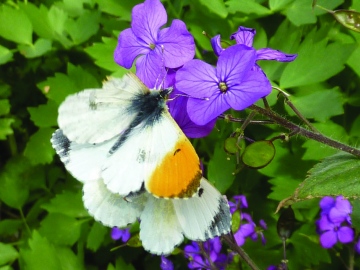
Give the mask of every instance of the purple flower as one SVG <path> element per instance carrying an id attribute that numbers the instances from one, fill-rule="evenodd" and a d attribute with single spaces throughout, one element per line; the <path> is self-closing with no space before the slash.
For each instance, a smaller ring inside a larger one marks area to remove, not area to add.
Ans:
<path id="1" fill-rule="evenodd" d="M 175 89 L 171 94 L 170 99 L 168 103 L 169 111 L 170 113 L 187 137 L 192 138 L 199 138 L 207 136 L 213 128 L 215 124 L 216 120 L 211 121 L 204 125 L 198 125 L 193 122 L 190 118 L 187 112 L 186 108 L 189 98 L 183 96 L 179 96 L 180 92 Z"/>
<path id="2" fill-rule="evenodd" d="M 326 215 L 322 215 L 320 219 L 317 223 L 319 230 L 321 234 L 320 237 L 320 241 L 321 245 L 325 248 L 330 248 L 334 246 L 338 241 L 342 243 L 348 243 L 353 241 L 354 239 L 354 233 L 353 229 L 347 226 L 343 226 L 342 227 L 340 223 L 334 223 L 331 221 L 329 219 Z"/>
<path id="3" fill-rule="evenodd" d="M 120 229 L 116 227 L 113 227 L 111 231 L 111 238 L 114 240 L 122 240 L 123 243 L 127 242 L 130 238 L 131 234 L 130 233 L 130 229 L 128 228 L 124 229 Z"/>
<path id="4" fill-rule="evenodd" d="M 164 256 L 161 256 L 161 261 L 160 268 L 163 270 L 172 270 L 174 269 L 174 265 L 173 265 L 172 261 L 171 261 Z"/>
<path id="5" fill-rule="evenodd" d="M 231 214 L 234 214 L 235 211 L 244 208 L 248 208 L 248 204 L 245 195 L 237 195 L 232 198 L 235 200 L 235 203 L 234 203 L 230 201 L 228 202 L 230 207 L 230 210 Z"/>
<path id="6" fill-rule="evenodd" d="M 262 220 L 261 219 L 259 223 L 261 228 L 257 229 L 256 225 L 253 221 L 251 217 L 248 213 L 242 213 L 241 216 L 241 220 L 247 222 L 242 224 L 241 224 L 238 230 L 234 235 L 234 237 L 238 245 L 241 246 L 243 245 L 248 237 L 252 239 L 253 241 L 257 241 L 259 235 L 261 236 L 262 244 L 265 245 L 266 241 L 262 231 L 263 230 L 267 229 L 267 227 L 266 223 Z"/>
<path id="7" fill-rule="evenodd" d="M 114 54 L 115 62 L 124 67 L 130 69 L 136 57 L 136 74 L 149 88 L 153 88 L 158 78 L 164 77 L 165 67 L 172 68 L 176 68 L 181 66 L 186 62 L 194 58 L 195 50 L 195 45 L 193 37 L 188 31 L 184 23 L 180 20 L 174 20 L 169 28 L 160 29 L 167 21 L 167 15 L 163 6 L 159 0 L 145 0 L 145 2 L 134 7 L 132 11 L 132 19 L 131 28 L 125 30 L 120 33 L 118 40 L 118 44 Z"/>
<path id="8" fill-rule="evenodd" d="M 256 51 L 253 49 L 244 45 L 234 45 L 223 51 L 219 57 L 216 68 L 200 60 L 192 60 L 186 63 L 176 74 L 176 88 L 192 97 L 188 100 L 187 109 L 190 119 L 195 123 L 199 125 L 204 125 L 215 119 L 222 113 L 231 108 L 238 110 L 243 110 L 271 92 L 271 84 L 263 73 L 253 69 L 256 59 Z"/>
<path id="9" fill-rule="evenodd" d="M 256 60 L 275 60 L 281 62 L 289 62 L 295 60 L 298 54 L 287 54 L 280 51 L 269 48 L 264 48 L 256 51 Z M 230 39 L 235 40 L 237 44 L 242 44 L 252 48 L 254 37 L 256 33 L 256 29 L 248 28 L 241 26 L 238 29 L 238 31 L 230 36 Z M 219 56 L 224 50 L 221 45 L 220 38 L 220 34 L 211 39 L 211 43 L 215 54 Z"/>
<path id="10" fill-rule="evenodd" d="M 189 269 L 211 269 L 211 264 L 215 265 L 219 269 L 225 269 L 226 265 L 232 261 L 234 255 L 230 255 L 222 254 L 221 251 L 222 245 L 219 237 L 214 237 L 216 238 L 210 239 L 203 243 L 203 251 L 207 253 L 207 256 L 204 256 L 198 243 L 193 241 L 190 245 L 186 245 L 184 249 L 185 257 L 187 257 L 190 261 L 188 265 Z M 208 257 L 210 260 L 209 262 Z"/>

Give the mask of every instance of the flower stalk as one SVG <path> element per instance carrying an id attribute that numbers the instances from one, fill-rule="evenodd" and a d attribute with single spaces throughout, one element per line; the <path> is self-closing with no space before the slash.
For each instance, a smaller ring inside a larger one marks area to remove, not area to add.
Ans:
<path id="1" fill-rule="evenodd" d="M 291 136 L 296 135 L 300 135 L 307 138 L 314 140 L 329 146 L 336 149 L 349 153 L 357 157 L 360 157 L 360 150 L 347 145 L 332 139 L 321 134 L 301 127 L 282 117 L 273 111 L 271 110 L 267 110 L 256 105 L 252 105 L 248 108 L 258 113 L 267 117 L 272 120 L 279 125 L 280 125 L 291 131 Z"/>

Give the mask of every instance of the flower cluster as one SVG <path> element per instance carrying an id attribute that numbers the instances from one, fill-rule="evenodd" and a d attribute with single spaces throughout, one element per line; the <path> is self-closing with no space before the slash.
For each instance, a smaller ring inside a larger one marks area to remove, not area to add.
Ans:
<path id="1" fill-rule="evenodd" d="M 245 244 L 246 238 L 250 238 L 254 241 L 257 241 L 259 234 L 264 245 L 266 241 L 262 231 L 267 229 L 266 223 L 262 220 L 259 221 L 260 228 L 257 228 L 256 224 L 252 219 L 251 215 L 242 211 L 242 209 L 247 208 L 248 204 L 245 195 L 238 195 L 233 197 L 235 202 L 229 201 L 230 209 L 231 214 L 233 214 L 237 211 L 240 211 L 241 217 L 239 229 L 234 233 L 234 237 L 238 245 L 241 246 Z"/>
<path id="2" fill-rule="evenodd" d="M 126 242 L 130 239 L 131 235 L 130 233 L 130 229 L 129 228 L 121 229 L 114 227 L 111 231 L 111 238 L 114 240 L 120 240 L 125 243 Z"/>
<path id="3" fill-rule="evenodd" d="M 150 88 L 155 88 L 161 81 L 164 87 L 174 87 L 172 102 L 168 103 L 169 111 L 187 136 L 191 138 L 207 136 L 214 126 L 217 117 L 228 109 L 243 110 L 271 92 L 271 84 L 261 69 L 255 61 L 262 60 L 273 60 L 285 62 L 293 61 L 297 56 L 268 48 L 257 50 L 252 47 L 255 30 L 241 26 L 230 38 L 235 40 L 236 44 L 225 49 L 221 48 L 219 35 L 214 37 L 211 41 L 215 55 L 219 56 L 216 67 L 199 60 L 193 58 L 195 54 L 195 44 L 193 38 L 182 21 L 174 20 L 169 28 L 161 28 L 167 21 L 166 11 L 159 0 L 146 0 L 145 2 L 134 7 L 132 13 L 132 21 L 131 28 L 125 30 L 120 33 L 117 47 L 114 54 L 115 62 L 124 67 L 129 69 L 136 60 L 136 75 Z"/>
<path id="4" fill-rule="evenodd" d="M 343 243 L 343 244 L 352 242 L 354 239 L 354 231 L 351 227 L 351 219 L 350 215 L 352 212 L 352 207 L 349 201 L 342 196 L 338 196 L 335 200 L 333 197 L 325 196 L 320 202 L 321 213 L 320 219 L 316 223 L 318 232 L 320 235 L 320 242 L 323 248 L 330 248 L 334 246 L 337 242 Z"/>
<path id="5" fill-rule="evenodd" d="M 198 242 L 193 241 L 191 244 L 185 246 L 184 250 L 185 256 L 190 261 L 188 265 L 189 269 L 213 269 L 215 265 L 216 269 L 225 269 L 226 265 L 232 261 L 233 257 L 233 253 L 227 254 L 221 253 L 222 245 L 219 237 L 217 237 L 207 241 L 203 243 L 201 248 Z"/>

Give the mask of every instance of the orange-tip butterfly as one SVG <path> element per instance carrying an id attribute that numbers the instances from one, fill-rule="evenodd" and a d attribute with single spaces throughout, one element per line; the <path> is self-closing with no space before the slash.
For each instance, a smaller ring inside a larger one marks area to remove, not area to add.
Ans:
<path id="1" fill-rule="evenodd" d="M 190 142 L 171 116 L 166 105 L 166 99 L 171 89 L 150 91 L 136 76 L 130 73 L 119 79 L 113 78 L 104 83 L 103 89 L 88 89 L 70 96 L 60 105 L 58 121 L 60 129 L 53 134 L 51 141 L 54 148 L 67 169 L 75 178 L 84 183 L 84 203 L 90 214 L 97 220 L 108 226 L 124 227 L 139 218 L 141 220 L 140 235 L 144 248 L 155 254 L 166 254 L 171 252 L 175 246 L 183 241 L 183 235 L 192 240 L 204 240 L 230 232 L 231 218 L 227 201 L 202 175 L 199 158 Z"/>

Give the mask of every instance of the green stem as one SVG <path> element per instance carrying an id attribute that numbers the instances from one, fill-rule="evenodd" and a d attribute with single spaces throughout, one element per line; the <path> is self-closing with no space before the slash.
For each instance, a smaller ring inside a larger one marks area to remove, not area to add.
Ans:
<path id="1" fill-rule="evenodd" d="M 31 235 L 31 230 L 27 223 L 26 219 L 23 212 L 21 208 L 19 208 L 20 215 L 22 220 L 23 221 L 27 231 L 28 231 L 29 235 Z"/>
<path id="2" fill-rule="evenodd" d="M 357 157 L 360 157 L 360 150 L 334 140 L 316 132 L 311 131 L 301 127 L 291 122 L 272 111 L 264 109 L 255 105 L 249 106 L 249 109 L 253 110 L 267 117 L 275 122 L 280 125 L 291 131 L 293 135 L 297 134 L 302 136 L 319 142 L 329 146 L 336 149 L 349 153 Z"/>
<path id="3" fill-rule="evenodd" d="M 244 250 L 240 247 L 237 244 L 232 233 L 228 234 L 223 236 L 222 237 L 232 250 L 240 255 L 240 256 L 248 265 L 252 270 L 258 270 L 260 269 Z"/>

